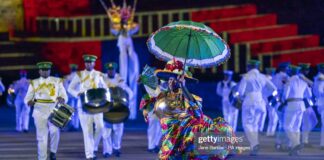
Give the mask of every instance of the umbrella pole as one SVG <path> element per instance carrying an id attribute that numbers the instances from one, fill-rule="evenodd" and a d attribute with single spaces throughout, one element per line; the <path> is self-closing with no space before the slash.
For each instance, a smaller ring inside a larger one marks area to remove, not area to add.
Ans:
<path id="1" fill-rule="evenodd" d="M 186 52 L 186 55 L 183 67 L 183 71 L 182 75 L 184 75 L 185 71 L 185 67 L 187 59 L 189 52 L 189 47 L 191 39 L 192 33 L 191 28 L 190 31 L 188 41 Z"/>
<path id="2" fill-rule="evenodd" d="M 191 39 L 192 33 L 191 28 L 190 30 L 188 41 L 188 43 L 186 51 L 187 52 L 186 54 L 188 55 L 186 55 L 183 67 L 182 77 L 185 73 L 185 67 L 187 59 L 189 52 L 189 47 Z M 190 101 L 194 101 L 194 99 L 192 95 L 184 85 L 183 86 L 181 82 L 180 85 L 183 91 L 183 93 L 189 100 Z"/>

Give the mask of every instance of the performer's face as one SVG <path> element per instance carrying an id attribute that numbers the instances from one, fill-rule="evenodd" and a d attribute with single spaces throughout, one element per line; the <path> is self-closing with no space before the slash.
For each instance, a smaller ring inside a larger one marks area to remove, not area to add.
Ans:
<path id="1" fill-rule="evenodd" d="M 110 78 L 114 78 L 116 73 L 115 69 L 110 69 L 108 70 L 107 71 L 108 77 Z"/>
<path id="2" fill-rule="evenodd" d="M 168 81 L 168 83 L 169 89 L 173 91 L 179 88 L 180 88 L 180 87 L 177 81 L 174 77 L 170 77 Z"/>
<path id="3" fill-rule="evenodd" d="M 226 81 L 231 80 L 231 75 L 225 74 L 224 77 L 225 82 Z"/>
<path id="4" fill-rule="evenodd" d="M 85 65 L 86 70 L 90 71 L 94 69 L 95 64 L 96 63 L 91 61 L 87 61 L 86 60 Z"/>
<path id="5" fill-rule="evenodd" d="M 40 68 L 39 73 L 42 78 L 48 78 L 50 75 L 50 69 L 41 69 Z"/>

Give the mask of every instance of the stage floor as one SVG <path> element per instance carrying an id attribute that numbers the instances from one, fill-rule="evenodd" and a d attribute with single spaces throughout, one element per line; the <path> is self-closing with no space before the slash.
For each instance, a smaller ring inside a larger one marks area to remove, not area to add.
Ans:
<path id="1" fill-rule="evenodd" d="M 33 120 L 31 117 L 31 127 L 29 133 L 19 133 L 14 131 L 15 125 L 14 118 L 15 114 L 13 108 L 6 108 L 0 107 L 0 160 L 33 160 L 37 159 L 37 150 L 35 129 L 33 125 Z M 125 130 L 122 142 L 122 148 L 121 150 L 122 154 L 120 158 L 112 157 L 107 159 L 132 160 L 152 160 L 157 159 L 157 154 L 147 152 L 147 145 L 146 128 L 147 126 L 140 115 L 136 121 L 127 121 L 125 124 Z M 248 155 L 248 151 L 229 159 L 234 160 L 277 160 L 281 159 L 288 160 L 294 159 L 307 160 L 324 160 L 324 151 L 319 149 L 320 136 L 318 131 L 310 134 L 310 143 L 313 144 L 313 148 L 305 148 L 298 157 L 290 157 L 287 152 L 277 152 L 274 148 L 275 138 L 262 135 L 259 136 L 261 148 L 259 155 L 254 157 Z M 81 160 L 85 159 L 83 141 L 81 130 L 76 132 L 61 132 L 61 136 L 57 158 L 59 160 Z M 102 149 L 102 143 L 99 147 L 98 159 L 104 159 L 101 153 Z M 243 142 L 243 146 L 248 146 L 246 138 Z M 236 134 L 239 136 L 243 136 L 245 135 L 241 132 Z"/>
<path id="2" fill-rule="evenodd" d="M 36 159 L 37 153 L 36 137 L 35 132 L 28 133 L 6 132 L 0 132 L 0 160 L 31 160 Z M 261 141 L 261 148 L 260 155 L 255 157 L 247 156 L 248 152 L 241 154 L 229 159 L 238 160 L 273 160 L 284 159 L 288 160 L 292 159 L 309 160 L 324 160 L 324 152 L 320 150 L 318 145 L 316 145 L 319 137 L 315 137 L 316 135 L 311 135 L 312 142 L 315 146 L 309 150 L 308 148 L 303 150 L 300 156 L 296 157 L 292 157 L 288 156 L 286 152 L 279 152 L 275 151 L 273 143 L 275 138 L 263 136 L 260 137 Z M 121 150 L 122 154 L 120 158 L 112 157 L 107 159 L 133 160 L 152 160 L 157 159 L 157 154 L 149 153 L 146 150 L 147 143 L 146 136 L 146 132 L 140 131 L 127 131 L 123 137 L 122 148 Z M 61 138 L 57 155 L 57 160 L 78 160 L 84 159 L 84 152 L 82 134 L 81 132 L 61 132 Z M 98 159 L 104 159 L 101 153 L 98 153 Z M 99 150 L 102 151 L 101 144 Z"/>

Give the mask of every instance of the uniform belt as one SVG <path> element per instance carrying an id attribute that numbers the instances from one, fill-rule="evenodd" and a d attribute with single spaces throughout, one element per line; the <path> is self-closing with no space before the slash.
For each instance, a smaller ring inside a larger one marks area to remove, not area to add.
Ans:
<path id="1" fill-rule="evenodd" d="M 303 101 L 303 98 L 291 98 L 287 99 L 287 102 L 302 101 Z"/>
<path id="2" fill-rule="evenodd" d="M 50 99 L 35 99 L 35 102 L 42 103 L 54 103 L 56 102 Z"/>

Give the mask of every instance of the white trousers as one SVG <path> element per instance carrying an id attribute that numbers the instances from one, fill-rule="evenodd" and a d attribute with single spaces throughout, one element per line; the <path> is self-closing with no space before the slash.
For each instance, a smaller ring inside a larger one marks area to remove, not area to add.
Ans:
<path id="1" fill-rule="evenodd" d="M 321 126 L 321 135 L 320 146 L 323 147 L 324 147 L 324 110 L 323 110 L 320 112 L 322 125 Z M 324 106 L 320 106 L 323 107 L 324 109 Z"/>
<path id="2" fill-rule="evenodd" d="M 67 104 L 75 109 L 75 111 L 71 119 L 71 125 L 76 129 L 78 129 L 80 126 L 79 118 L 78 113 L 78 109 L 77 105 L 78 103 L 78 99 L 73 97 L 69 97 L 68 103 Z"/>
<path id="3" fill-rule="evenodd" d="M 115 150 L 119 150 L 121 147 L 121 143 L 124 131 L 124 123 L 120 123 L 114 124 L 105 123 L 105 126 L 102 137 L 103 141 L 103 154 L 107 153 L 112 154 L 113 149 Z M 97 138 L 96 139 L 95 149 L 97 152 L 101 137 L 99 137 Z"/>
<path id="4" fill-rule="evenodd" d="M 38 146 L 38 160 L 47 160 L 47 151 L 48 135 L 49 132 L 50 136 L 50 151 L 54 153 L 58 152 L 57 151 L 60 137 L 60 132 L 59 128 L 55 126 L 51 123 L 47 120 L 49 119 L 36 115 L 34 117 L 34 121 L 36 128 L 36 134 Z"/>
<path id="5" fill-rule="evenodd" d="M 267 134 L 265 135 L 270 136 L 274 136 L 275 134 L 279 119 L 278 116 L 277 112 L 275 107 L 269 106 L 267 106 L 268 116 L 268 121 Z"/>
<path id="6" fill-rule="evenodd" d="M 266 111 L 265 104 L 259 103 L 261 104 L 246 105 L 245 106 L 243 102 L 242 111 L 242 122 L 245 134 L 246 135 L 248 140 L 250 143 L 251 148 L 259 144 L 258 136 L 259 128 L 259 121 L 261 117 Z"/>
<path id="7" fill-rule="evenodd" d="M 84 141 L 85 153 L 86 158 L 92 158 L 96 155 L 94 155 L 95 145 L 95 140 L 100 138 L 101 137 L 103 132 L 102 132 L 104 128 L 103 115 L 102 113 L 93 114 L 89 114 L 85 112 L 80 108 L 78 108 L 79 110 L 79 117 L 82 129 Z M 92 127 L 95 126 L 95 128 Z"/>
<path id="8" fill-rule="evenodd" d="M 29 128 L 30 111 L 30 107 L 25 104 L 22 97 L 16 97 L 15 101 L 16 113 L 16 129 L 17 131 L 28 130 Z"/>
<path id="9" fill-rule="evenodd" d="M 120 66 L 119 68 L 119 72 L 122 78 L 126 81 L 128 80 L 129 86 L 133 92 L 134 98 L 131 100 L 129 105 L 130 109 L 130 119 L 134 119 L 136 118 L 137 110 L 137 88 L 138 90 L 137 80 L 139 73 L 139 62 L 137 54 L 134 49 L 132 44 L 127 44 L 125 41 L 125 44 L 122 44 L 118 45 L 120 53 L 119 58 L 119 62 Z"/>
<path id="10" fill-rule="evenodd" d="M 305 110 L 305 106 L 303 101 L 294 101 L 292 102 L 288 102 L 287 105 L 286 109 L 284 113 L 284 129 L 290 141 L 291 145 L 291 147 L 294 147 L 300 144 L 300 131 L 303 115 L 303 114 Z"/>
<path id="11" fill-rule="evenodd" d="M 237 125 L 238 116 L 239 110 L 232 106 L 229 101 L 222 101 L 222 106 L 224 118 L 227 123 L 228 121 L 228 124 L 232 127 L 234 132 L 236 131 Z"/>
<path id="12" fill-rule="evenodd" d="M 151 112 L 150 112 L 148 116 L 148 127 L 147 131 L 148 145 L 148 149 L 153 149 L 157 146 L 159 146 L 161 137 L 162 135 L 161 127 L 160 122 L 157 116 Z"/>

